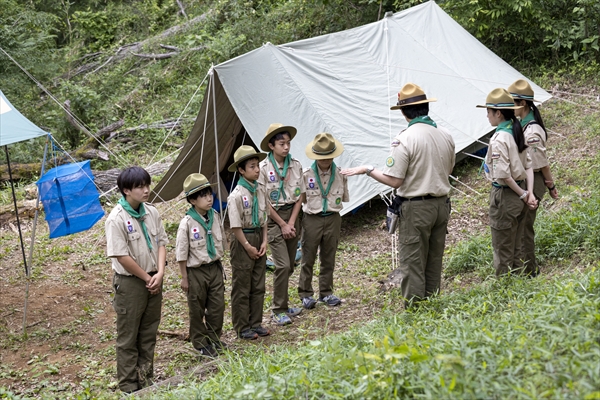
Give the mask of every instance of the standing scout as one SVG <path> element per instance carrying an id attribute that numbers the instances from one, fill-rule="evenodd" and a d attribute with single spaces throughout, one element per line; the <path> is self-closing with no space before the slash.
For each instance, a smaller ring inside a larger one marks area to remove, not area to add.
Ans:
<path id="1" fill-rule="evenodd" d="M 341 224 L 341 217 L 339 213 L 343 207 L 342 202 L 349 202 L 349 196 L 346 178 L 332 160 L 343 153 L 344 149 L 343 144 L 328 133 L 320 133 L 307 146 L 305 151 L 308 158 L 315 160 L 310 168 L 305 168 L 303 176 L 306 193 L 302 196 L 304 216 L 302 223 L 302 257 L 298 291 L 304 308 L 309 309 L 314 308 L 317 302 L 313 297 L 314 293 L 312 287 L 313 269 L 318 249 L 320 248 L 319 300 L 330 306 L 336 306 L 341 304 L 341 300 L 333 294 L 333 276 L 335 264 L 335 257 L 339 241 Z"/>
<path id="2" fill-rule="evenodd" d="M 534 93 L 529 83 L 523 79 L 519 79 L 509 86 L 508 91 L 514 99 L 514 105 L 523 107 L 515 110 L 515 115 L 520 119 L 529 155 L 532 161 L 533 177 L 533 192 L 537 200 L 541 201 L 547 188 L 552 198 L 558 199 L 558 192 L 555 186 L 546 152 L 547 131 L 538 109 L 534 103 Z M 537 209 L 527 208 L 524 224 L 524 233 L 522 247 L 522 256 L 525 263 L 525 273 L 535 276 L 540 272 L 535 257 L 535 238 L 534 225 L 536 218 Z"/>
<path id="3" fill-rule="evenodd" d="M 190 322 L 190 340 L 195 349 L 205 356 L 213 357 L 217 355 L 217 350 L 221 350 L 226 346 L 220 340 L 223 324 L 225 304 L 224 295 L 223 268 L 221 262 L 223 254 L 223 237 L 218 213 L 213 210 L 213 193 L 210 184 L 204 175 L 195 172 L 186 178 L 183 185 L 183 189 L 187 202 L 191 204 L 191 208 L 186 212 L 186 216 L 181 221 L 177 232 L 176 247 L 176 257 L 181 273 L 181 287 L 187 296 Z"/>
<path id="4" fill-rule="evenodd" d="M 234 152 L 234 163 L 227 168 L 231 172 L 238 171 L 241 175 L 237 185 L 228 197 L 228 203 L 230 226 L 235 236 L 231 246 L 232 288 L 231 298 L 233 327 L 238 337 L 244 339 L 255 339 L 259 336 L 266 336 L 270 334 L 269 330 L 261 326 L 262 321 L 265 287 L 267 232 L 267 200 L 264 186 L 257 181 L 260 174 L 259 162 L 265 158 L 266 154 L 256 152 L 251 146 L 243 145 Z"/>
<path id="5" fill-rule="evenodd" d="M 487 117 L 491 125 L 497 128 L 490 140 L 484 166 L 486 176 L 492 183 L 490 198 L 489 218 L 492 237 L 493 261 L 497 276 L 511 273 L 520 273 L 529 272 L 524 270 L 521 252 L 525 216 L 528 208 L 534 209 L 538 206 L 533 191 L 533 173 L 521 125 L 515 115 L 515 110 L 522 107 L 514 104 L 512 96 L 504 88 L 497 88 L 488 94 L 485 105 L 479 105 L 475 107 L 487 108 Z"/>
<path id="6" fill-rule="evenodd" d="M 122 171 L 117 179 L 117 185 L 123 196 L 107 218 L 105 225 L 107 244 L 107 256 L 111 258 L 114 273 L 113 282 L 114 293 L 113 306 L 117 314 L 117 334 L 116 349 L 118 386 L 123 392 L 130 393 L 152 384 L 154 351 L 157 331 L 161 316 L 162 284 L 165 266 L 167 237 L 158 212 L 154 207 L 144 202 L 149 198 L 151 177 L 142 167 L 131 167 Z"/>
<path id="7" fill-rule="evenodd" d="M 275 123 L 270 125 L 261 144 L 261 149 L 268 153 L 268 157 L 260 163 L 261 171 L 259 181 L 265 186 L 269 201 L 268 241 L 275 266 L 273 284 L 274 288 L 272 312 L 272 317 L 277 325 L 285 325 L 293 323 L 291 318 L 301 313 L 302 309 L 288 307 L 288 292 L 289 278 L 293 274 L 297 249 L 301 228 L 298 216 L 302 206 L 301 194 L 305 192 L 302 177 L 302 167 L 299 161 L 295 159 L 289 154 L 291 141 L 297 132 L 296 128 Z"/>
<path id="8" fill-rule="evenodd" d="M 450 212 L 450 200 L 448 196 L 451 188 L 448 178 L 455 164 L 455 145 L 452 137 L 446 129 L 439 127 L 429 116 L 429 102 L 433 102 L 437 99 L 428 99 L 424 91 L 418 86 L 412 83 L 406 83 L 398 94 L 398 103 L 391 110 L 400 109 L 409 126 L 395 138 L 391 145 L 391 152 L 382 171 L 375 170 L 373 166 L 360 166 L 342 171 L 345 175 L 366 174 L 378 181 L 396 189 L 396 201 L 402 202 L 399 220 L 399 257 L 402 293 L 407 307 L 411 306 L 413 302 L 426 298 L 440 291 L 442 264 L 447 228 Z"/>

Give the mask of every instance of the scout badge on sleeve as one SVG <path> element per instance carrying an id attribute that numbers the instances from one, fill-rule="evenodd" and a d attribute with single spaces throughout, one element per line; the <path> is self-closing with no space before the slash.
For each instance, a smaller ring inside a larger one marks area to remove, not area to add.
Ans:
<path id="1" fill-rule="evenodd" d="M 308 185 L 310 189 L 314 189 L 315 187 L 315 179 L 311 177 L 309 177 L 308 180 Z"/>
<path id="2" fill-rule="evenodd" d="M 247 196 L 243 196 L 242 198 L 243 202 L 243 207 L 245 208 L 249 208 L 249 201 Z"/>
<path id="3" fill-rule="evenodd" d="M 135 232 L 135 228 L 134 228 L 132 223 L 131 220 L 127 220 L 126 223 L 126 227 L 128 232 L 131 233 Z"/>

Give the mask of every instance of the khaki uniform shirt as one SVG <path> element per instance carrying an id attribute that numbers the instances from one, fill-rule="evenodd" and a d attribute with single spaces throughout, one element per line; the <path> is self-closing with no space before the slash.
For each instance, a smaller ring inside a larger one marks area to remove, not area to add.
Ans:
<path id="1" fill-rule="evenodd" d="M 140 223 L 119 205 L 114 208 L 109 215 L 105 223 L 105 227 L 107 242 L 107 256 L 111 258 L 112 262 L 112 269 L 118 274 L 130 276 L 132 275 L 118 262 L 116 257 L 121 256 L 131 256 L 136 263 L 145 271 L 149 273 L 158 270 L 157 264 L 158 260 L 158 251 L 159 247 L 164 246 L 169 242 L 160 218 L 159 214 L 155 207 L 147 203 L 144 203 L 146 213 L 144 221 L 153 246 L 152 250 L 149 249 L 147 242 Z"/>
<path id="2" fill-rule="evenodd" d="M 249 229 L 254 228 L 252 225 L 252 215 L 253 195 L 245 188 L 238 184 L 233 190 L 228 197 L 228 205 L 230 225 L 231 228 L 238 228 Z M 267 221 L 268 216 L 267 207 L 267 199 L 264 185 L 259 182 L 257 192 L 259 208 L 259 217 L 260 227 L 263 227 Z"/>
<path id="3" fill-rule="evenodd" d="M 449 194 L 451 187 L 449 178 L 455 163 L 455 145 L 452 137 L 446 129 L 422 123 L 416 123 L 400 133 L 392 143 L 391 152 L 387 159 L 382 172 L 386 175 L 404 179 L 403 184 L 395 191 L 399 196 L 409 198 L 430 195 L 438 198 Z"/>
<path id="4" fill-rule="evenodd" d="M 488 179 L 501 185 L 505 185 L 504 179 L 511 177 L 516 181 L 526 179 L 526 169 L 531 168 L 531 162 L 527 150 L 519 153 L 517 145 L 511 134 L 503 130 L 499 130 L 494 133 L 490 140 L 485 160 L 487 167 L 486 176 Z"/>
<path id="5" fill-rule="evenodd" d="M 222 258 L 224 253 L 223 240 L 223 234 L 218 213 L 214 211 L 211 231 L 216 251 L 216 259 L 211 259 L 208 254 L 206 238 L 207 233 L 200 223 L 187 214 L 181 221 L 177 232 L 176 245 L 176 262 L 187 261 L 186 266 L 190 268 L 198 267 L 203 264 L 207 264 L 213 262 Z"/>
<path id="6" fill-rule="evenodd" d="M 308 214 L 321 214 L 323 211 L 323 198 L 314 172 L 312 168 L 305 168 L 303 174 L 303 178 L 306 189 L 306 202 L 303 206 L 303 211 Z M 340 173 L 341 169 L 336 167 L 334 180 L 327 196 L 328 204 L 326 212 L 340 212 L 343 208 L 342 202 L 349 202 L 349 197 L 347 181 L 347 177 Z M 326 189 L 331 178 L 331 167 L 328 171 L 324 172 L 317 166 L 322 186 Z"/>
<path id="7" fill-rule="evenodd" d="M 536 172 L 540 170 L 540 169 L 549 165 L 546 155 L 546 134 L 540 125 L 536 123 L 530 123 L 525 127 L 524 132 L 525 140 L 528 147 L 528 152 L 532 162 L 530 167 Z"/>
<path id="8" fill-rule="evenodd" d="M 271 205 L 276 209 L 281 206 L 288 204 L 294 204 L 305 191 L 304 182 L 302 178 L 302 167 L 299 161 L 293 158 L 289 164 L 283 187 L 285 194 L 285 199 L 279 191 L 280 178 L 270 160 L 267 158 L 260 163 L 260 173 L 259 182 L 263 184 L 266 189 L 266 192 Z M 283 171 L 283 166 L 278 166 L 281 174 Z"/>

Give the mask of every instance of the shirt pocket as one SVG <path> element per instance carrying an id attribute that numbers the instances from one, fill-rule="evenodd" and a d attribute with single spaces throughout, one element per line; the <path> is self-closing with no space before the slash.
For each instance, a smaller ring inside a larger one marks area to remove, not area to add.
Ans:
<path id="1" fill-rule="evenodd" d="M 139 240 L 141 236 L 139 232 L 131 232 L 133 233 L 128 233 L 129 240 L 133 242 Z"/>
<path id="2" fill-rule="evenodd" d="M 190 248 L 197 250 L 200 246 L 201 247 L 205 245 L 205 238 L 203 237 L 200 239 L 195 239 L 190 241 Z"/>

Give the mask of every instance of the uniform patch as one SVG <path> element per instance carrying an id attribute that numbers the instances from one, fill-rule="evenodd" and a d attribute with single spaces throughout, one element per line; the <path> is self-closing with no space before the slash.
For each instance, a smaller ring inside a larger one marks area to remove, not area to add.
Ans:
<path id="1" fill-rule="evenodd" d="M 271 182 L 275 182 L 276 178 L 275 175 L 275 171 L 272 171 L 272 170 L 268 172 L 269 178 L 269 179 Z"/>
<path id="2" fill-rule="evenodd" d="M 301 191 L 299 187 L 297 187 L 294 192 L 295 196 L 299 196 L 301 193 Z"/>
<path id="3" fill-rule="evenodd" d="M 308 178 L 308 185 L 310 189 L 314 189 L 315 187 L 315 178 Z"/>
<path id="4" fill-rule="evenodd" d="M 279 196 L 278 195 L 278 190 L 273 190 L 275 191 L 271 191 L 269 196 L 272 201 L 275 202 L 277 201 Z"/>
<path id="5" fill-rule="evenodd" d="M 243 202 L 243 206 L 244 208 L 248 208 L 250 207 L 248 198 L 247 196 L 243 196 L 242 198 Z"/>
<path id="6" fill-rule="evenodd" d="M 391 156 L 389 156 L 386 160 L 386 165 L 387 167 L 391 167 L 393 166 L 395 161 L 393 157 Z"/>
<path id="7" fill-rule="evenodd" d="M 500 155 L 501 157 L 500 153 L 495 153 L 493 152 L 491 156 L 492 160 L 500 159 Z"/>
<path id="8" fill-rule="evenodd" d="M 126 228 L 129 233 L 131 233 L 135 232 L 135 229 L 131 221 L 132 220 L 127 220 L 125 224 L 126 224 Z"/>
<path id="9" fill-rule="evenodd" d="M 391 147 L 397 147 L 400 143 L 400 141 L 398 140 L 394 140 L 393 142 L 392 140 Z"/>
<path id="10" fill-rule="evenodd" d="M 490 172 L 487 164 L 485 163 L 484 162 L 483 167 L 485 172 L 488 173 Z"/>
<path id="11" fill-rule="evenodd" d="M 199 228 L 197 227 L 193 227 L 191 230 L 193 238 L 196 240 L 202 239 L 201 238 L 199 231 Z"/>
<path id="12" fill-rule="evenodd" d="M 341 199 L 339 196 L 335 201 L 336 205 L 339 205 L 341 203 Z"/>

